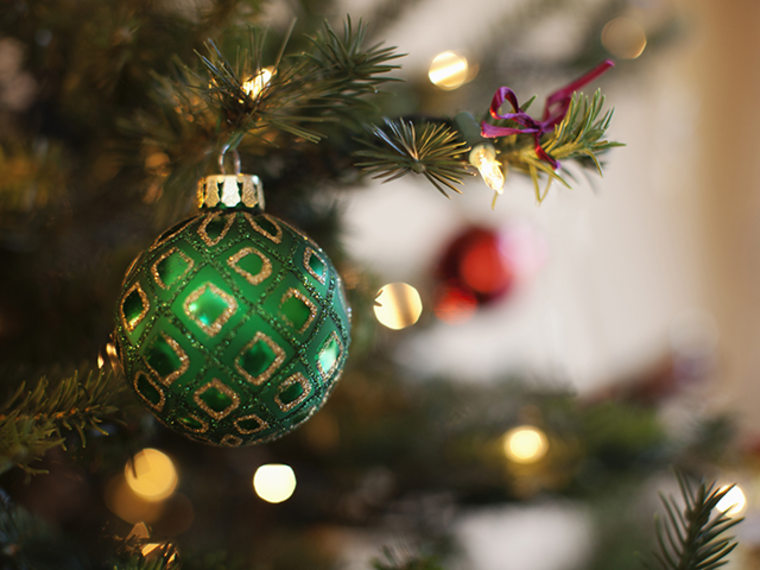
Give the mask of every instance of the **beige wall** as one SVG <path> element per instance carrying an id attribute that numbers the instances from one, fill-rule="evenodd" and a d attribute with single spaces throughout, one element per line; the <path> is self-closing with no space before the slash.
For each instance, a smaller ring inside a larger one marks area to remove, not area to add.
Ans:
<path id="1" fill-rule="evenodd" d="M 696 93 L 701 103 L 697 133 L 700 144 L 695 170 L 702 209 L 701 214 L 705 279 L 708 306 L 715 317 L 719 332 L 719 367 L 715 382 L 716 396 L 741 412 L 747 428 L 760 431 L 760 292 L 760 3 L 755 0 L 701 0 L 684 4 L 695 16 L 693 33 L 697 41 L 690 70 Z"/>

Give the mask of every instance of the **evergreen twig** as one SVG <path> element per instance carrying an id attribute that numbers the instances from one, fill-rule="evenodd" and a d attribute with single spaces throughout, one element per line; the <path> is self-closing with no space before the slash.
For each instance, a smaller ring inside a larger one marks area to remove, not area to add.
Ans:
<path id="1" fill-rule="evenodd" d="M 384 182 L 391 181 L 411 172 L 422 174 L 438 191 L 447 197 L 446 188 L 460 194 L 462 191 L 456 186 L 462 183 L 462 177 L 468 173 L 465 158 L 468 148 L 464 142 L 459 139 L 457 133 L 443 123 L 426 122 L 418 125 L 406 120 L 385 120 L 385 129 L 374 125 L 368 128 L 374 137 L 373 141 L 360 140 L 370 149 L 357 151 L 355 155 L 364 159 L 356 164 Z"/>
<path id="2" fill-rule="evenodd" d="M 556 126 L 553 132 L 541 141 L 545 151 L 557 160 L 575 160 L 585 167 L 592 167 L 601 175 L 601 164 L 597 156 L 614 147 L 623 145 L 605 139 L 613 114 L 612 110 L 603 111 L 605 98 L 598 89 L 591 98 L 582 93 L 574 93 L 566 115 L 560 124 Z M 532 137 L 526 136 L 503 137 L 496 142 L 499 159 L 507 163 L 516 170 L 527 173 L 531 177 L 538 202 L 543 201 L 553 181 L 558 181 L 567 187 L 571 187 L 563 174 L 537 155 Z M 546 186 L 541 190 L 541 174 L 546 175 Z"/>
<path id="3" fill-rule="evenodd" d="M 355 26 L 348 17 L 340 34 L 325 22 L 321 31 L 308 39 L 310 49 L 296 54 L 285 54 L 278 63 L 273 76 L 265 88 L 254 94 L 244 92 L 244 83 L 247 78 L 254 76 L 264 67 L 262 60 L 263 42 L 261 34 L 253 34 L 252 50 L 241 52 L 235 65 L 229 62 L 213 42 L 208 42 L 206 55 L 199 55 L 209 77 L 208 86 L 201 81 L 194 87 L 204 94 L 210 103 L 216 103 L 228 129 L 234 133 L 245 133 L 271 139 L 271 135 L 265 136 L 271 130 L 284 132 L 311 142 L 318 142 L 325 134 L 315 128 L 315 124 L 334 121 L 353 110 L 372 108 L 364 96 L 377 93 L 379 84 L 394 80 L 385 75 L 399 66 L 388 63 L 402 56 L 396 52 L 394 47 L 385 47 L 380 44 L 365 46 L 367 31 L 363 22 Z M 188 85 L 179 85 L 179 89 L 187 90 Z"/>
<path id="4" fill-rule="evenodd" d="M 107 435 L 100 425 L 106 417 L 113 415 L 118 410 L 112 402 L 120 390 L 113 385 L 111 373 L 101 371 L 89 373 L 83 378 L 77 373 L 62 379 L 54 386 L 43 376 L 33 388 L 28 388 L 26 382 L 22 382 L 8 400 L 0 406 L 0 474 L 16 465 L 31 474 L 45 472 L 31 467 L 32 463 L 39 460 L 49 450 L 60 446 L 65 448 L 65 432 L 76 432 L 82 444 L 86 445 L 86 431 L 91 430 Z"/>
<path id="5" fill-rule="evenodd" d="M 744 519 L 732 518 L 715 508 L 733 487 L 717 488 L 715 483 L 707 484 L 702 482 L 695 488 L 684 475 L 678 473 L 677 478 L 682 497 L 683 506 L 673 497 L 660 496 L 667 515 L 664 519 L 658 518 L 656 524 L 658 548 L 654 553 L 655 564 L 648 567 L 658 570 L 714 570 L 728 563 L 726 559 L 738 544 L 733 537 L 726 537 L 725 533 Z"/>

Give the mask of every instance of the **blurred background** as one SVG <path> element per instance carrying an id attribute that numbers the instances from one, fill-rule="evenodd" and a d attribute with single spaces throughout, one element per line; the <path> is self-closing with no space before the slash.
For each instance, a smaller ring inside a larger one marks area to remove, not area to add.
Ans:
<path id="1" fill-rule="evenodd" d="M 604 155 L 603 176 L 563 162 L 574 189 L 555 184 L 538 205 L 530 179 L 508 169 L 505 191 L 491 207 L 492 193 L 477 176 L 466 180 L 462 194 L 445 198 L 420 179 L 410 176 L 388 183 L 333 175 L 305 197 L 316 209 L 304 213 L 281 191 L 272 211 L 306 227 L 339 263 L 355 310 L 353 359 L 329 403 L 298 432 L 272 444 L 237 450 L 207 448 L 169 433 L 132 403 L 123 407 L 126 420 L 106 422 L 107 439 L 93 435 L 84 449 L 75 437 L 44 456 L 45 476 L 6 467 L 0 475 L 2 493 L 42 528 L 31 550 L 51 552 L 52 568 L 77 567 L 83 556 L 104 557 L 101 537 L 138 537 L 145 558 L 156 546 L 171 543 L 187 568 L 444 568 L 486 570 L 579 570 L 640 568 L 639 554 L 652 550 L 659 491 L 677 492 L 672 475 L 674 465 L 740 487 L 742 494 L 730 503 L 747 518 L 737 531 L 741 543 L 727 568 L 750 569 L 760 566 L 760 416 L 756 412 L 760 396 L 760 301 L 760 187 L 753 176 L 759 167 L 760 4 L 753 0 L 421 0 L 413 2 L 346 0 L 338 2 L 230 2 L 229 25 L 258 24 L 270 27 L 274 45 L 296 15 L 300 33 L 350 15 L 367 23 L 372 39 L 406 53 L 381 110 L 386 115 L 453 116 L 463 110 L 483 114 L 498 86 L 509 85 L 538 112 L 548 94 L 608 57 L 617 65 L 585 90 L 601 88 L 615 113 L 607 138 L 626 144 Z M 123 157 L 120 130 L 108 120 L 147 106 L 151 68 L 163 73 L 167 53 L 181 44 L 187 62 L 206 32 L 193 27 L 213 2 L 109 2 L 100 14 L 62 0 L 45 7 L 14 0 L 5 5 L 0 40 L 1 207 L 0 357 L 9 394 L 21 382 L 93 361 L 106 342 L 119 282 L 130 258 L 189 209 L 176 189 L 183 182 L 155 173 L 179 155 L 139 141 L 136 166 Z M 269 502 L 250 482 L 258 467 L 280 467 L 275 482 L 293 480 L 290 490 Z M 147 90 L 100 94 L 87 81 L 118 61 L 122 84 Z M 147 452 L 158 481 L 140 488 L 137 453 Z M 185 27 L 145 24 L 156 13 Z M 234 36 L 216 21 L 220 45 Z M 6 548 L 7 568 L 23 567 Z M 97 29 L 111 14 L 118 27 Z"/>

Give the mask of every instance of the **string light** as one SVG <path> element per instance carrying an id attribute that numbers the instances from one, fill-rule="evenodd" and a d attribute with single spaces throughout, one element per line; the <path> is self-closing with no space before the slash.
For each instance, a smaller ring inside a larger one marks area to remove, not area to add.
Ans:
<path id="1" fill-rule="evenodd" d="M 260 466 L 256 471 L 253 478 L 253 487 L 258 497 L 270 503 L 280 503 L 290 498 L 294 492 L 296 487 L 296 479 L 294 471 L 290 466 L 283 464 L 266 464 Z"/>
<path id="2" fill-rule="evenodd" d="M 501 164 L 496 158 L 496 154 L 495 147 L 489 143 L 482 143 L 475 146 L 469 154 L 469 162 L 477 168 L 486 185 L 498 194 L 503 193 L 503 188 L 505 183 L 505 179 Z"/>
<path id="3" fill-rule="evenodd" d="M 378 292 L 375 299 L 374 312 L 378 321 L 387 328 L 398 330 L 414 325 L 418 320 L 422 312 L 422 302 L 418 291 L 411 285 L 401 282 L 395 282 L 384 285 Z"/>
<path id="4" fill-rule="evenodd" d="M 125 465 L 124 472 L 125 481 L 131 490 L 141 498 L 150 501 L 162 501 L 172 495 L 178 483 L 178 475 L 173 462 L 170 457 L 157 449 L 146 448 L 139 452 Z"/>
<path id="5" fill-rule="evenodd" d="M 274 69 L 271 67 L 266 67 L 261 69 L 253 76 L 249 78 L 242 83 L 242 88 L 248 97 L 255 100 L 268 85 L 274 74 Z"/>
<path id="6" fill-rule="evenodd" d="M 502 444 L 504 452 L 507 458 L 515 463 L 526 464 L 535 463 L 539 461 L 547 454 L 549 446 L 548 438 L 541 430 L 534 426 L 528 425 L 524 425 L 513 428 L 505 433 L 502 439 Z"/>
<path id="7" fill-rule="evenodd" d="M 735 484 L 733 485 L 725 485 L 720 488 L 719 492 L 727 491 L 726 493 L 716 505 L 715 508 L 729 517 L 735 517 L 741 515 L 747 507 L 747 498 L 742 488 Z"/>
<path id="8" fill-rule="evenodd" d="M 469 64 L 467 58 L 452 51 L 444 51 L 434 57 L 429 67 L 428 76 L 431 82 L 436 86 L 444 90 L 453 90 L 458 88 L 464 84 L 470 79 L 469 74 Z"/>

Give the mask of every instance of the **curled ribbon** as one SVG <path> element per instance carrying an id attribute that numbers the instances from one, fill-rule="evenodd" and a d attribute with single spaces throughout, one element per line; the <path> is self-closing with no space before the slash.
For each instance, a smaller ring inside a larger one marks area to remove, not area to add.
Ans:
<path id="1" fill-rule="evenodd" d="M 543 115 L 540 121 L 533 118 L 520 108 L 516 95 L 513 90 L 505 86 L 500 87 L 494 94 L 490 107 L 490 113 L 493 118 L 513 121 L 522 127 L 507 127 L 492 125 L 483 121 L 481 125 L 481 135 L 486 138 L 494 138 L 518 134 L 533 134 L 535 143 L 535 151 L 539 158 L 551 164 L 554 169 L 559 168 L 559 162 L 548 154 L 539 143 L 542 135 L 553 130 L 566 116 L 572 97 L 573 93 L 583 86 L 591 82 L 615 64 L 610 60 L 606 60 L 593 69 L 574 81 L 550 94 L 546 100 Z M 499 113 L 499 109 L 505 101 L 509 102 L 514 112 L 508 113 Z"/>

